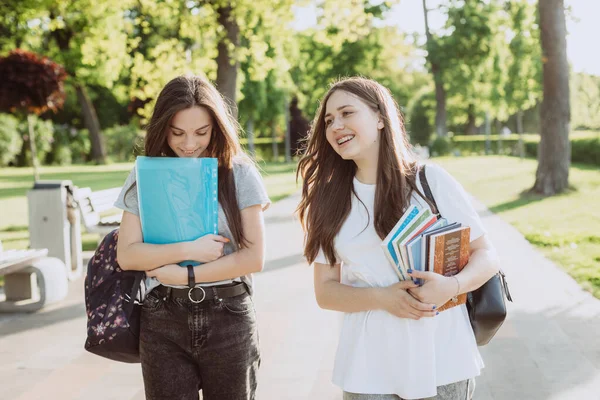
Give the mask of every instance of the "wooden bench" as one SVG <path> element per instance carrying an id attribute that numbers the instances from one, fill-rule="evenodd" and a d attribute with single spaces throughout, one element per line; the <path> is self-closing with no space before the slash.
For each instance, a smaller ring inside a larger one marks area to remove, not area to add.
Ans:
<path id="1" fill-rule="evenodd" d="M 120 187 L 97 191 L 92 191 L 89 187 L 77 189 L 74 194 L 75 199 L 78 203 L 83 223 L 88 233 L 97 233 L 101 235 L 105 235 L 120 226 L 122 213 L 105 216 L 103 215 L 112 209 L 117 210 L 113 205 L 121 191 Z"/>
<path id="2" fill-rule="evenodd" d="M 0 312 L 32 312 L 41 309 L 44 305 L 61 300 L 66 297 L 68 290 L 68 282 L 65 264 L 56 257 L 47 257 L 48 249 L 31 249 L 29 250 L 14 250 L 0 251 L 0 276 L 4 276 L 4 301 L 0 301 Z"/>

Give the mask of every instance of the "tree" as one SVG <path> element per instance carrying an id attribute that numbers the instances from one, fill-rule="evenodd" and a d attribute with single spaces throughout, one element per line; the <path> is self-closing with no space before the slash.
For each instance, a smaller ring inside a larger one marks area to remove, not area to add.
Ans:
<path id="1" fill-rule="evenodd" d="M 63 83 L 66 77 L 64 68 L 47 58 L 39 56 L 33 53 L 21 50 L 14 50 L 7 56 L 0 59 L 0 74 L 3 78 L 0 82 L 0 112 L 23 112 L 27 114 L 29 130 L 29 140 L 35 181 L 39 179 L 37 152 L 35 144 L 35 134 L 33 116 L 38 115 L 48 110 L 56 111 L 64 103 L 65 95 Z"/>
<path id="2" fill-rule="evenodd" d="M 517 130 L 519 134 L 523 133 L 523 112 L 536 104 L 541 97 L 541 65 L 540 61 L 541 55 L 539 36 L 539 31 L 536 21 L 536 7 L 527 0 L 516 0 L 507 3 L 508 12 L 511 20 L 511 38 L 509 48 L 511 57 L 509 62 L 508 77 L 505 90 L 510 114 L 516 114 Z"/>
<path id="3" fill-rule="evenodd" d="M 538 150 L 538 166 L 533 191 L 545 195 L 553 195 L 561 192 L 568 188 L 568 181 L 570 162 L 570 144 L 569 139 L 570 117 L 569 72 L 566 50 L 566 26 L 564 6 L 564 0 L 539 0 L 538 6 L 540 23 L 543 70 L 543 97 L 540 114 L 541 120 L 541 138 Z"/>
<path id="4" fill-rule="evenodd" d="M 217 74 L 216 83 L 217 87 L 229 103 L 233 115 L 237 118 L 236 96 L 237 74 L 239 67 L 239 61 L 234 49 L 239 48 L 240 32 L 240 28 L 235 16 L 233 6 L 227 2 L 221 4 L 216 0 L 217 5 L 216 10 L 218 23 L 222 28 L 223 32 L 220 37 L 217 48 L 218 49 L 217 62 Z"/>
<path id="5" fill-rule="evenodd" d="M 94 105 L 87 89 L 87 85 L 96 84 L 110 88 L 116 82 L 128 60 L 124 13 L 130 0 L 115 0 L 99 2 L 92 0 L 58 0 L 56 1 L 47 1 L 41 18 L 44 23 L 47 34 L 46 46 L 49 54 L 63 65 L 69 75 L 81 108 L 84 124 L 89 131 L 91 144 L 91 157 L 97 163 L 106 163 L 106 154 L 100 126 Z"/>
<path id="6" fill-rule="evenodd" d="M 435 124 L 437 137 L 442 137 L 447 136 L 447 129 L 446 122 L 447 118 L 446 109 L 446 91 L 444 87 L 444 83 L 442 77 L 442 69 L 438 58 L 435 56 L 437 47 L 429 26 L 428 11 L 426 0 L 422 0 L 423 6 L 426 34 L 427 61 L 429 62 L 435 85 L 436 109 Z"/>

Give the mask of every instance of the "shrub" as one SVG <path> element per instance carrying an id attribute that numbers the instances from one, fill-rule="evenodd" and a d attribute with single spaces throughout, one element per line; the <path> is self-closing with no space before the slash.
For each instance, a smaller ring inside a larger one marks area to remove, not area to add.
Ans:
<path id="1" fill-rule="evenodd" d="M 34 115 L 34 122 L 33 126 L 38 160 L 43 164 L 47 154 L 50 152 L 54 138 L 54 127 L 52 121 L 48 120 L 44 120 Z M 24 152 L 20 153 L 16 159 L 18 166 L 25 166 L 32 165 L 31 156 L 29 149 L 29 143 L 24 148 Z M 25 141 L 29 140 L 29 129 L 27 119 L 20 121 L 18 125 L 18 132 Z"/>
<path id="2" fill-rule="evenodd" d="M 452 148 L 451 138 L 436 135 L 431 143 L 429 147 L 430 148 L 430 152 L 432 156 L 442 156 L 447 155 L 451 152 Z"/>
<path id="3" fill-rule="evenodd" d="M 22 147 L 22 138 L 18 129 L 18 120 L 10 114 L 0 114 L 0 166 L 5 166 L 15 158 L 15 157 L 20 151 Z"/>
<path id="4" fill-rule="evenodd" d="M 82 129 L 68 128 L 69 136 L 72 158 L 72 163 L 77 164 L 81 164 L 85 163 L 89 160 L 88 156 L 90 153 L 91 147 L 91 143 L 89 137 L 89 133 L 87 129 Z"/>
<path id="5" fill-rule="evenodd" d="M 577 139 L 571 141 L 571 161 L 575 163 L 580 163 L 589 164 L 593 165 L 600 166 L 600 139 Z"/>
<path id="6" fill-rule="evenodd" d="M 70 144 L 70 135 L 69 133 L 70 129 L 68 125 L 58 125 L 54 124 L 54 140 L 52 144 L 52 148 L 46 159 L 47 164 L 52 165 L 70 165 L 72 162 L 72 152 Z"/>
<path id="7" fill-rule="evenodd" d="M 130 124 L 128 125 L 114 126 L 111 128 L 103 130 L 103 134 L 106 142 L 106 148 L 107 156 L 111 158 L 114 161 L 131 161 L 135 160 L 135 156 L 143 153 L 143 146 L 144 132 L 139 129 L 135 124 Z"/>
<path id="8" fill-rule="evenodd" d="M 431 115 L 436 110 L 431 108 L 432 94 L 430 93 L 426 93 L 421 96 L 411 105 L 408 117 L 407 126 L 411 143 L 414 144 L 427 145 L 430 141 L 434 128 L 431 122 Z"/>
<path id="9" fill-rule="evenodd" d="M 587 132 L 581 132 L 571 135 L 571 161 L 574 163 L 579 163 L 600 166 L 600 138 L 593 133 Z M 454 136 L 452 142 L 452 148 L 459 150 L 463 154 L 485 154 L 485 135 L 477 135 L 475 136 Z M 540 139 L 540 135 L 523 135 L 524 149 L 524 156 L 532 158 L 537 158 L 538 154 L 538 147 Z M 502 154 L 507 154 L 518 155 L 518 135 L 511 135 L 502 139 Z M 499 150 L 498 135 L 490 135 L 491 154 L 499 154 Z"/>

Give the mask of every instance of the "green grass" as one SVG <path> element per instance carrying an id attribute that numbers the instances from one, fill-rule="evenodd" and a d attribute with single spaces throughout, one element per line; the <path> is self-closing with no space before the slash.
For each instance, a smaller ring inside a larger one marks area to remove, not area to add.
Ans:
<path id="1" fill-rule="evenodd" d="M 0 168 L 0 236 L 4 249 L 23 249 L 29 246 L 27 201 L 26 194 L 33 185 L 32 168 Z M 77 187 L 90 187 L 94 190 L 98 190 L 121 186 L 124 182 L 132 167 L 132 162 L 102 166 L 80 165 L 64 167 L 43 167 L 41 172 L 40 179 L 45 180 L 71 180 Z M 295 183 L 295 163 L 271 163 L 259 162 L 259 169 L 263 177 L 268 194 L 273 202 L 277 201 L 291 194 L 299 188 Z M 82 237 L 84 250 L 93 250 L 96 246 L 99 235 L 84 233 Z"/>
<path id="2" fill-rule="evenodd" d="M 514 226 L 535 246 L 550 259 L 560 266 L 596 297 L 600 298 L 600 209 L 597 204 L 600 193 L 600 168 L 578 165 L 572 166 L 569 178 L 571 189 L 563 194 L 547 198 L 527 192 L 534 185 L 537 162 L 532 160 L 498 156 L 481 157 L 449 158 L 438 158 L 434 160 L 445 168 L 463 184 L 466 189 L 481 201 L 492 211 Z"/>

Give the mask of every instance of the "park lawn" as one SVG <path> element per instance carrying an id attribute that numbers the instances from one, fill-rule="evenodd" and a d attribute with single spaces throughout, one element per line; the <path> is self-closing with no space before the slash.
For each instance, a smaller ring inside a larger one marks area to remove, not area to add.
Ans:
<path id="1" fill-rule="evenodd" d="M 526 193 L 534 184 L 537 165 L 536 160 L 497 156 L 479 156 L 481 157 L 445 158 L 437 158 L 432 161 L 441 165 L 461 182 L 465 188 L 488 207 L 492 211 L 514 226 L 534 245 L 545 255 L 559 265 L 595 297 L 600 298 L 600 210 L 597 204 L 600 197 L 600 168 L 573 164 L 569 177 L 571 188 L 567 193 L 548 198 Z"/>
<path id="2" fill-rule="evenodd" d="M 27 200 L 26 193 L 33 185 L 32 168 L 0 168 L 0 236 L 4 249 L 25 249 L 29 245 Z M 132 163 L 122 163 L 103 166 L 81 165 L 62 167 L 42 167 L 40 179 L 47 180 L 71 180 L 77 187 L 90 187 L 94 190 L 101 190 L 119 186 L 123 184 L 133 165 Z M 295 182 L 296 163 L 270 163 L 260 162 L 258 166 L 270 198 L 274 202 L 284 198 L 299 189 Z M 96 246 L 99 235 L 84 233 L 82 238 L 84 250 L 93 250 Z"/>

